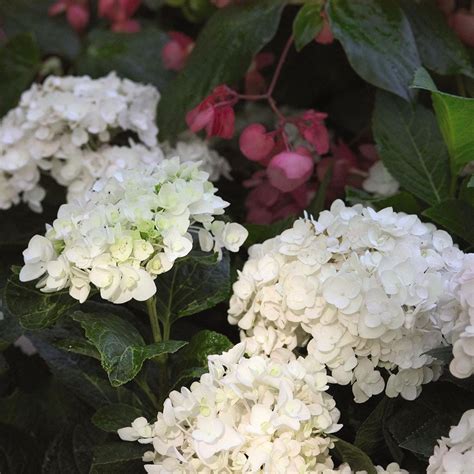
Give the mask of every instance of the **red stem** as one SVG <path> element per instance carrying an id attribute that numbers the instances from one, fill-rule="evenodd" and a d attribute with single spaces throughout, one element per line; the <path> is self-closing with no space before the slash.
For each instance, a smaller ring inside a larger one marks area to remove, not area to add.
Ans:
<path id="1" fill-rule="evenodd" d="M 293 42 L 293 36 L 290 36 L 283 50 L 276 68 L 271 82 L 269 87 L 267 91 L 267 96 L 270 98 L 272 95 L 277 82 L 279 77 L 285 60 L 289 52 L 291 46 Z"/>

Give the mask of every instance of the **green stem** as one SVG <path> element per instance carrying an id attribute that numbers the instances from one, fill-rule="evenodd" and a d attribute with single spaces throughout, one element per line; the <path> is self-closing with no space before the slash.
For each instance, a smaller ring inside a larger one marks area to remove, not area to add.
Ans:
<path id="1" fill-rule="evenodd" d="M 160 407 L 160 403 L 150 388 L 145 378 L 140 375 L 134 379 L 135 382 L 148 397 L 154 406 L 154 407 L 158 409 Z"/>
<path id="2" fill-rule="evenodd" d="M 161 330 L 160 329 L 158 316 L 156 306 L 156 298 L 157 297 L 153 296 L 146 301 L 147 310 L 151 326 L 153 337 L 154 342 L 162 342 Z"/>

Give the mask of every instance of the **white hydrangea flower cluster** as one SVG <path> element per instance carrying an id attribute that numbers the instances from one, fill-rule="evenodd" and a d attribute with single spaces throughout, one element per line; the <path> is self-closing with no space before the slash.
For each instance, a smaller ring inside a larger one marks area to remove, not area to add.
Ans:
<path id="1" fill-rule="evenodd" d="M 363 181 L 362 186 L 364 190 L 378 197 L 391 197 L 399 191 L 399 183 L 389 172 L 384 165 L 382 161 L 378 161 L 370 167 L 368 177 Z"/>
<path id="2" fill-rule="evenodd" d="M 291 228 L 275 238 L 251 247 L 248 260 L 234 285 L 229 310 L 229 323 L 238 325 L 250 353 L 270 353 L 281 347 L 291 349 L 307 346 L 308 353 L 331 370 L 332 376 L 341 384 L 351 383 L 356 402 L 363 402 L 384 390 L 391 397 L 401 396 L 410 401 L 419 395 L 422 385 L 438 378 L 441 370 L 439 363 L 426 353 L 446 343 L 438 322 L 455 299 L 450 283 L 462 268 L 465 257 L 445 231 L 437 230 L 434 225 L 422 223 L 417 216 L 394 212 L 390 207 L 379 212 L 361 205 L 347 207 L 339 200 L 333 203 L 330 210 L 321 212 L 318 220 L 298 219 Z M 386 385 L 380 369 L 387 370 L 389 377 Z M 467 289 L 465 299 L 473 300 Z"/>
<path id="3" fill-rule="evenodd" d="M 153 280 L 159 274 L 171 269 L 175 260 L 188 254 L 193 248 L 192 232 L 198 234 L 207 251 L 221 252 L 224 247 L 231 251 L 237 251 L 249 234 L 241 225 L 214 220 L 214 216 L 223 214 L 228 204 L 215 194 L 217 190 L 207 179 L 207 173 L 199 170 L 197 164 L 189 163 L 180 164 L 178 157 L 164 161 L 151 170 L 127 170 L 111 178 L 99 180 L 81 202 L 62 205 L 58 212 L 58 218 L 47 229 L 46 236 L 35 235 L 30 241 L 27 249 L 23 252 L 25 264 L 20 271 L 20 281 L 30 281 L 40 278 L 37 286 L 45 292 L 52 292 L 67 288 L 72 297 L 83 303 L 87 298 L 92 284 L 99 290 L 103 299 L 119 304 L 133 299 L 141 301 L 148 299 L 157 291 Z"/>
<path id="4" fill-rule="evenodd" d="M 454 291 L 457 301 L 456 305 L 451 304 L 445 311 L 439 314 L 439 320 L 443 330 L 448 340 L 453 346 L 453 359 L 450 364 L 450 370 L 453 375 L 459 378 L 467 378 L 474 374 L 474 254 L 467 254 L 462 269 L 453 281 L 455 287 Z"/>
<path id="5" fill-rule="evenodd" d="M 163 146 L 164 151 L 167 156 L 179 156 L 183 162 L 201 162 L 200 168 L 209 174 L 209 180 L 213 182 L 217 181 L 222 177 L 231 180 L 232 178 L 230 173 L 231 169 L 229 162 L 216 151 L 210 148 L 208 142 L 189 132 L 186 132 L 179 135 L 176 145 L 172 148 L 167 142 Z"/>
<path id="6" fill-rule="evenodd" d="M 209 371 L 190 387 L 171 392 L 155 422 L 149 424 L 145 418 L 137 418 L 130 427 L 119 429 L 118 433 L 122 440 L 153 444 L 154 451 L 145 452 L 144 461 L 153 463 L 145 466 L 147 473 L 190 473 L 240 472 L 245 473 L 334 472 L 329 450 L 335 443 L 327 434 L 335 432 L 342 426 L 337 423 L 340 415 L 334 400 L 326 391 L 331 380 L 323 366 L 311 358 L 296 358 L 288 351 L 282 351 L 271 358 L 264 356 L 243 357 L 246 344 L 240 343 L 229 351 L 218 356 L 209 356 Z"/>
<path id="7" fill-rule="evenodd" d="M 434 452 L 429 461 L 429 465 L 427 469 L 428 474 L 464 473 L 468 474 L 473 472 L 474 460 L 474 410 L 468 410 L 462 416 L 458 425 L 451 427 L 448 438 L 443 437 L 438 441 L 438 445 L 434 448 Z"/>
<path id="8" fill-rule="evenodd" d="M 58 175 L 71 173 L 77 166 L 77 156 L 108 143 L 117 131 L 134 131 L 142 143 L 152 148 L 157 142 L 157 128 L 155 122 L 156 108 L 160 95 L 153 86 L 143 85 L 124 79 L 119 79 L 113 72 L 107 76 L 99 79 L 92 79 L 88 76 L 78 77 L 48 77 L 43 84 L 35 84 L 22 95 L 19 105 L 5 116 L 0 123 L 0 209 L 7 209 L 22 200 L 28 203 L 33 210 L 41 211 L 41 202 L 46 192 L 39 184 L 41 171 L 50 171 L 54 165 L 54 173 Z M 59 170 L 62 166 L 67 167 L 65 171 Z"/>

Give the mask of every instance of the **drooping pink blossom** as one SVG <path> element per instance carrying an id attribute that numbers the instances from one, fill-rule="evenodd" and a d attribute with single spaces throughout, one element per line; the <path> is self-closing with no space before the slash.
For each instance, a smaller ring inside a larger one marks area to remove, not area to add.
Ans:
<path id="1" fill-rule="evenodd" d="M 266 84 L 265 79 L 261 72 L 265 68 L 273 64 L 275 58 L 273 53 L 267 52 L 264 52 L 257 54 L 247 72 L 245 78 L 245 94 L 261 94 L 265 92 L 266 88 Z"/>
<path id="2" fill-rule="evenodd" d="M 305 112 L 300 116 L 293 120 L 303 138 L 315 148 L 316 152 L 320 155 L 326 154 L 329 150 L 329 134 L 324 122 L 327 117 L 326 113 L 319 112 L 311 109 Z"/>
<path id="3" fill-rule="evenodd" d="M 246 127 L 241 134 L 239 140 L 240 151 L 251 161 L 260 161 L 265 160 L 275 147 L 275 139 L 273 134 L 267 132 L 266 128 L 262 125 L 257 123 L 256 124 L 252 124 Z"/>
<path id="4" fill-rule="evenodd" d="M 107 18 L 111 23 L 111 27 L 112 31 L 126 33 L 132 33 L 140 31 L 140 25 L 138 21 L 131 18 L 136 12 L 141 4 L 141 0 L 99 0 L 98 9 L 98 13 L 100 17 Z"/>
<path id="5" fill-rule="evenodd" d="M 81 32 L 85 29 L 89 22 L 90 18 L 90 14 L 88 0 L 59 0 L 50 6 L 48 12 L 49 16 L 54 16 L 65 13 L 68 22 L 76 31 Z"/>
<path id="6" fill-rule="evenodd" d="M 191 131 L 197 132 L 205 128 L 208 137 L 216 136 L 228 139 L 232 138 L 235 126 L 235 115 L 233 107 L 238 100 L 236 92 L 225 85 L 220 85 L 214 89 L 212 93 L 186 115 L 186 122 Z"/>
<path id="7" fill-rule="evenodd" d="M 316 42 L 323 45 L 330 44 L 334 41 L 334 37 L 330 26 L 326 12 L 324 10 L 320 13 L 323 18 L 323 26 L 319 33 L 318 34 L 315 39 Z"/>
<path id="8" fill-rule="evenodd" d="M 186 63 L 188 57 L 194 47 L 195 44 L 192 38 L 183 33 L 176 31 L 169 31 L 168 35 L 170 39 L 163 48 L 161 52 L 162 61 L 166 69 L 174 71 L 179 71 L 183 69 Z"/>
<path id="9" fill-rule="evenodd" d="M 273 156 L 268 165 L 267 170 L 267 175 L 271 184 L 282 192 L 291 192 L 306 182 L 311 177 L 314 167 L 314 161 L 312 157 L 307 155 L 294 152 L 285 151 Z"/>

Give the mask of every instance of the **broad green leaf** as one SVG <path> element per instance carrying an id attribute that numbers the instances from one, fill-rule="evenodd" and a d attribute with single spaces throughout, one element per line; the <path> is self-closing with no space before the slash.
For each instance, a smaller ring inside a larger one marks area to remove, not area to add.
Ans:
<path id="1" fill-rule="evenodd" d="M 177 361 L 176 365 L 183 369 L 193 367 L 207 367 L 207 359 L 209 355 L 217 355 L 230 349 L 233 345 L 229 339 L 222 334 L 208 330 L 202 330 L 192 337 L 188 345 L 179 352 L 176 357 Z"/>
<path id="2" fill-rule="evenodd" d="M 304 4 L 300 9 L 293 23 L 293 33 L 295 44 L 297 51 L 300 51 L 302 48 L 315 39 L 316 35 L 321 31 L 323 24 L 323 19 L 321 15 L 321 11 L 323 6 L 323 1 L 316 1 L 316 2 Z"/>
<path id="3" fill-rule="evenodd" d="M 369 474 L 376 474 L 376 469 L 367 454 L 357 447 L 341 439 L 335 437 L 335 446 L 333 450 L 338 458 L 343 462 L 349 464 L 352 471 L 365 471 Z"/>
<path id="4" fill-rule="evenodd" d="M 68 23 L 64 15 L 56 17 L 52 17 L 48 15 L 48 8 L 51 4 L 51 0 L 0 0 L 0 16 L 2 19 L 2 27 L 7 35 L 9 37 L 20 33 L 31 32 L 35 37 L 43 55 L 57 55 L 62 56 L 70 60 L 74 59 L 80 51 L 80 41 L 78 35 Z"/>
<path id="5" fill-rule="evenodd" d="M 159 275 L 155 281 L 157 287 L 156 302 L 158 316 L 163 320 L 169 319 L 173 323 L 176 319 L 198 313 L 210 308 L 227 299 L 230 289 L 230 279 L 229 256 L 225 252 L 221 261 L 216 261 L 215 255 L 211 255 L 200 252 L 192 252 L 191 254 L 178 260 L 170 271 Z"/>
<path id="6" fill-rule="evenodd" d="M 469 180 L 468 184 L 467 185 L 468 188 L 474 188 L 474 175 L 472 175 Z"/>
<path id="7" fill-rule="evenodd" d="M 144 415 L 142 411 L 135 407 L 123 404 L 113 404 L 107 406 L 101 407 L 93 416 L 91 420 L 97 427 L 104 431 L 112 433 L 116 433 L 118 429 L 128 426 L 137 418 Z"/>
<path id="8" fill-rule="evenodd" d="M 7 42 L 0 50 L 0 117 L 4 115 L 7 111 L 17 105 L 22 92 L 28 87 L 33 80 L 39 68 L 40 62 L 40 56 L 38 48 L 33 37 L 29 34 L 25 33 L 14 37 Z"/>
<path id="9" fill-rule="evenodd" d="M 249 247 L 252 245 L 263 242 L 278 235 L 285 230 L 291 228 L 295 219 L 292 217 L 283 219 L 268 225 L 252 224 L 244 224 L 249 233 L 249 235 L 245 243 L 245 247 Z"/>
<path id="10" fill-rule="evenodd" d="M 383 446 L 384 430 L 385 418 L 390 415 L 393 410 L 394 401 L 385 396 L 366 419 L 359 428 L 356 434 L 354 445 L 370 456 L 374 456 Z"/>
<path id="11" fill-rule="evenodd" d="M 132 34 L 117 33 L 106 30 L 92 30 L 87 37 L 87 43 L 84 51 L 78 59 L 75 67 L 78 74 L 86 74 L 95 77 L 101 77 L 114 70 L 121 76 L 139 82 L 153 84 L 161 91 L 175 75 L 164 68 L 160 53 L 163 47 L 168 42 L 168 36 L 162 31 L 155 27 L 145 27 L 140 32 Z"/>
<path id="12" fill-rule="evenodd" d="M 40 339 L 37 335 L 31 338 L 41 357 L 47 364 L 51 372 L 70 390 L 79 398 L 92 407 L 96 409 L 102 406 L 117 403 L 123 403 L 139 407 L 141 403 L 133 392 L 125 387 L 119 387 L 113 388 L 97 361 L 92 359 L 58 349 L 51 344 L 51 340 L 56 339 L 57 327 L 52 330 L 42 330 Z"/>
<path id="13" fill-rule="evenodd" d="M 439 224 L 451 233 L 460 237 L 470 244 L 474 244 L 474 207 L 468 204 L 467 202 L 455 199 L 449 199 L 428 209 L 423 212 L 423 215 L 429 218 L 437 224 Z"/>
<path id="14" fill-rule="evenodd" d="M 404 189 L 429 204 L 434 205 L 449 198 L 449 159 L 447 151 L 437 125 L 435 116 L 430 110 L 419 104 L 410 104 L 390 94 L 378 90 L 373 119 L 373 130 L 378 151 L 387 169 L 399 182 Z"/>
<path id="15" fill-rule="evenodd" d="M 39 446 L 37 440 L 33 439 L 30 435 L 20 431 L 12 427 L 0 424 L 0 472 L 7 474 L 38 474 L 41 470 Z"/>
<path id="16" fill-rule="evenodd" d="M 474 160 L 474 99 L 456 96 L 438 91 L 432 79 L 424 69 L 417 70 L 412 87 L 424 89 L 431 91 L 433 104 L 438 122 L 440 128 L 448 148 L 451 159 L 451 169 L 453 174 L 457 174 L 462 167 Z"/>
<path id="17" fill-rule="evenodd" d="M 97 447 L 94 451 L 93 460 L 90 474 L 129 474 L 133 472 L 140 472 L 143 468 L 142 458 L 145 451 L 149 450 L 149 446 L 137 443 L 125 442 L 111 442 Z"/>
<path id="18" fill-rule="evenodd" d="M 84 328 L 86 337 L 90 340 L 100 353 L 102 366 L 107 373 L 112 386 L 119 386 L 133 379 L 140 371 L 145 360 L 153 358 L 163 354 L 174 353 L 187 343 L 180 341 L 167 341 L 146 345 L 143 339 L 134 326 L 119 316 L 109 313 L 86 313 L 77 311 L 72 314 L 72 318 Z"/>
<path id="19" fill-rule="evenodd" d="M 465 47 L 461 42 L 453 30 L 449 26 L 446 18 L 433 0 L 423 0 L 419 1 L 407 0 L 401 0 L 402 7 L 410 22 L 422 61 L 425 67 L 438 73 L 446 75 L 465 74 L 472 77 L 474 73 L 471 60 Z"/>
<path id="20" fill-rule="evenodd" d="M 94 346 L 88 341 L 84 339 L 74 338 L 65 338 L 67 339 L 62 339 L 54 343 L 55 346 L 66 351 L 73 352 L 73 353 L 90 357 L 100 360 L 101 359 L 100 354 Z"/>
<path id="21" fill-rule="evenodd" d="M 421 64 L 415 40 L 408 21 L 396 0 L 329 0 L 327 10 L 334 36 L 340 41 L 354 70 L 366 81 L 378 87 L 391 92 L 409 101 L 413 95 L 409 88 L 414 74 Z"/>
<path id="22" fill-rule="evenodd" d="M 207 372 L 206 368 L 200 367 L 202 368 L 196 367 L 197 368 L 192 368 L 181 371 L 173 382 L 172 390 L 179 390 L 186 384 L 196 379 L 199 379 L 203 374 Z"/>
<path id="23" fill-rule="evenodd" d="M 420 214 L 423 209 L 413 195 L 407 192 L 403 191 L 389 197 L 377 197 L 360 189 L 350 187 L 346 187 L 346 200 L 353 204 L 361 203 L 374 208 L 377 210 L 383 209 L 391 206 L 395 212 L 404 212 L 408 214 Z"/>
<path id="24" fill-rule="evenodd" d="M 77 300 L 73 299 L 69 294 L 67 290 L 63 290 L 53 293 L 44 293 L 35 288 L 34 283 L 23 283 L 19 281 L 17 273 L 14 273 L 9 279 L 6 286 L 4 295 L 6 308 L 13 315 L 19 319 L 22 326 L 27 329 L 32 330 L 36 330 L 51 326 L 72 308 L 78 304 Z"/>
<path id="25" fill-rule="evenodd" d="M 160 129 L 160 134 L 164 139 L 173 138 L 185 128 L 185 114 L 211 92 L 216 85 L 234 83 L 243 77 L 250 65 L 253 57 L 272 39 L 278 27 L 280 16 L 285 2 L 281 0 L 260 0 L 256 2 L 249 2 L 220 9 L 213 15 L 201 31 L 194 48 L 184 69 L 163 93 L 158 109 L 158 122 Z"/>

